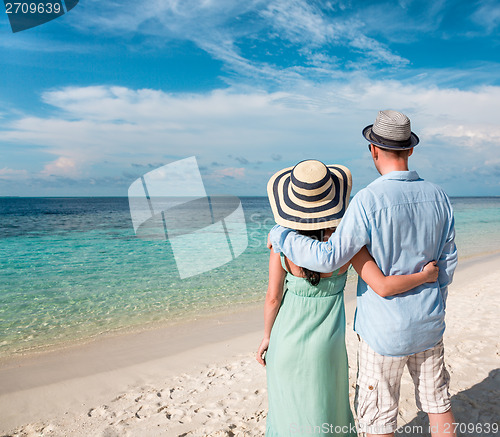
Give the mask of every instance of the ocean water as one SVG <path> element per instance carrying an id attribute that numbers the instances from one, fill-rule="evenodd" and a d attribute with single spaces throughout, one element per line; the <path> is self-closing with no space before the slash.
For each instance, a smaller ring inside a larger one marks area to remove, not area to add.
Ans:
<path id="1" fill-rule="evenodd" d="M 265 245 L 268 231 L 274 224 L 267 197 L 243 197 L 241 200 L 247 225 L 248 247 L 242 255 L 229 263 L 199 275 L 180 280 L 171 245 L 165 241 L 148 241 L 135 237 L 127 198 L 0 198 L 0 357 L 51 346 L 57 346 L 115 331 L 140 329 L 145 326 L 167 323 L 183 318 L 193 318 L 215 311 L 225 311 L 235 306 L 261 302 L 266 292 L 268 251 Z M 500 251 L 500 198 L 453 198 L 458 244 L 461 260 Z M 190 256 L 199 261 L 203 255 L 194 251 Z"/>

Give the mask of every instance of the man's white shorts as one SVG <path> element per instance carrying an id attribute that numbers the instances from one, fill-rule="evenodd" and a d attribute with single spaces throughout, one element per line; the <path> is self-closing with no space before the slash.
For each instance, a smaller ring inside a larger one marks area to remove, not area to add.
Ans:
<path id="1" fill-rule="evenodd" d="M 355 404 L 360 430 L 373 434 L 382 434 L 395 432 L 397 428 L 398 405 L 400 393 L 400 385 L 404 366 L 407 365 L 415 386 L 415 394 L 417 407 L 427 413 L 443 413 L 449 410 L 451 406 L 449 391 L 449 375 L 444 363 L 444 348 L 442 338 L 434 348 L 409 356 L 400 357 L 382 356 L 369 347 L 361 338 L 358 353 L 358 372 L 356 389 Z"/>

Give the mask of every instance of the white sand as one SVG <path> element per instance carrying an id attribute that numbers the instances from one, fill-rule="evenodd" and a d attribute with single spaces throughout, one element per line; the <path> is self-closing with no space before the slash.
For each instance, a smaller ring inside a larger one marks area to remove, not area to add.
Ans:
<path id="1" fill-rule="evenodd" d="M 254 360 L 254 352 L 260 342 L 262 330 L 261 308 L 251 308 L 244 311 L 154 331 L 99 340 L 85 346 L 8 361 L 0 364 L 0 433 L 11 436 L 255 436 L 264 434 L 267 408 L 265 370 Z M 496 286 L 500 280 L 500 256 L 496 255 L 460 265 L 449 292 L 445 340 L 446 360 L 451 376 L 452 405 L 457 421 L 475 430 L 464 435 L 479 436 L 496 434 L 479 432 L 478 424 L 498 424 L 500 413 L 500 373 L 499 322 L 500 294 Z M 405 372 L 401 394 L 399 425 L 411 428 L 414 432 L 401 432 L 396 435 L 429 435 L 417 428 L 428 426 L 422 413 L 417 414 L 411 380 Z M 351 402 L 354 394 L 357 337 L 352 330 L 354 308 L 353 287 L 348 290 L 347 319 L 347 341 L 350 366 Z"/>

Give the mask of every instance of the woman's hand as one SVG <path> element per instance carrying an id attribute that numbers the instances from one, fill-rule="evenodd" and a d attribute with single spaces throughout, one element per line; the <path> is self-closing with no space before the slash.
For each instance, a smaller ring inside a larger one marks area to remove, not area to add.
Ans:
<path id="1" fill-rule="evenodd" d="M 257 353 L 256 358 L 259 363 L 265 367 L 266 365 L 265 358 L 265 354 L 267 351 L 269 344 L 270 339 L 268 338 L 264 338 L 261 343 L 258 349 Z"/>
<path id="2" fill-rule="evenodd" d="M 425 265 L 422 271 L 425 275 L 426 280 L 424 281 L 430 283 L 434 282 L 438 280 L 439 268 L 437 265 L 436 261 L 431 261 Z"/>

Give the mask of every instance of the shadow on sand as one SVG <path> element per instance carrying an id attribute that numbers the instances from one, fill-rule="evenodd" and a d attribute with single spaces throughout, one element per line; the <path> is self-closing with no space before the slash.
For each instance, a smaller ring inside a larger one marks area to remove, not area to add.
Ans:
<path id="1" fill-rule="evenodd" d="M 488 376 L 481 382 L 466 390 L 460 392 L 452 397 L 452 410 L 455 415 L 457 436 L 470 437 L 500 437 L 500 367 L 491 371 Z M 430 437 L 429 426 L 427 415 L 420 411 L 415 418 L 405 425 L 400 427 L 396 433 L 396 437 Z"/>

